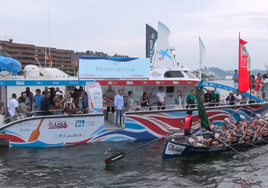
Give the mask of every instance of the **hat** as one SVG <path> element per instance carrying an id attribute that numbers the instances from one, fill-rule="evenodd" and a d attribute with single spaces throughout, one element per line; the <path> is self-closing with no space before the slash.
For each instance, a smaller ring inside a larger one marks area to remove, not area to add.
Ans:
<path id="1" fill-rule="evenodd" d="M 185 113 L 189 114 L 192 114 L 193 110 L 189 110 Z"/>
<path id="2" fill-rule="evenodd" d="M 56 95 L 62 95 L 62 93 L 60 92 L 56 92 Z"/>
<path id="3" fill-rule="evenodd" d="M 257 117 L 261 118 L 261 115 L 260 114 L 256 114 Z"/>
<path id="4" fill-rule="evenodd" d="M 224 121 L 227 121 L 229 124 L 230 122 L 229 118 L 225 118 Z"/>
<path id="5" fill-rule="evenodd" d="M 245 116 L 241 115 L 240 114 L 240 118 L 244 120 L 245 120 Z"/>
<path id="6" fill-rule="evenodd" d="M 230 94 L 233 94 L 235 92 L 231 91 L 230 90 Z"/>

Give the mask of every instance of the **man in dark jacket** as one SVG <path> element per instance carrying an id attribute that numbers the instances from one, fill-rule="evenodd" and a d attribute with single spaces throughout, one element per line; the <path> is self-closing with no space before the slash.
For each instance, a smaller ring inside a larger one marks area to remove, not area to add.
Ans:
<path id="1" fill-rule="evenodd" d="M 50 93 L 48 92 L 46 92 L 44 97 L 41 102 L 40 113 L 40 115 L 51 115 L 50 103 L 49 98 L 50 100 Z"/>

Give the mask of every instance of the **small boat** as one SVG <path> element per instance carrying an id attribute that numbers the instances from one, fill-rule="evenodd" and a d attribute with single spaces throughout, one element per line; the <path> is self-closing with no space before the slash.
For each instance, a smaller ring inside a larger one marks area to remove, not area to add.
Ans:
<path id="1" fill-rule="evenodd" d="M 184 158 L 195 157 L 193 156 L 201 155 L 206 153 L 210 153 L 222 151 L 230 150 L 230 147 L 226 146 L 206 146 L 202 144 L 199 143 L 195 146 L 190 145 L 186 143 L 179 143 L 179 141 L 173 138 L 168 138 L 167 136 L 166 141 L 166 142 L 162 156 L 162 159 L 167 159 L 180 158 L 180 157 Z M 236 148 L 247 147 L 251 146 L 249 144 L 259 145 L 262 144 L 266 144 L 265 140 L 266 141 L 268 141 L 268 137 L 267 137 L 262 140 L 250 141 L 251 142 L 241 143 L 236 143 L 231 145 L 232 148 Z"/>

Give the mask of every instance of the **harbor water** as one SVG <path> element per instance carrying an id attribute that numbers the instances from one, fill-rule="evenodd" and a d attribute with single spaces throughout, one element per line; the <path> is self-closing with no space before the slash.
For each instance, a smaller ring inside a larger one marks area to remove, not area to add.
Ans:
<path id="1" fill-rule="evenodd" d="M 111 187 L 161 187 L 165 188 L 186 187 L 238 187 L 268 187 L 267 169 L 268 165 L 268 157 L 267 152 L 258 148 L 246 149 L 242 153 L 250 156 L 252 161 L 247 161 L 232 151 L 210 154 L 190 159 L 181 159 L 162 161 L 161 156 L 164 145 L 164 141 L 162 140 L 152 145 L 127 155 L 121 160 L 116 162 L 107 168 L 105 168 L 104 159 L 108 150 L 125 151 L 145 143 L 145 141 L 141 142 L 99 143 L 75 146 L 55 148 L 8 148 L 1 148 L 0 159 L 0 187 L 25 188 L 31 187 L 48 188 L 58 187 L 71 188 L 78 187 L 76 188 L 90 187 L 94 188 Z"/>

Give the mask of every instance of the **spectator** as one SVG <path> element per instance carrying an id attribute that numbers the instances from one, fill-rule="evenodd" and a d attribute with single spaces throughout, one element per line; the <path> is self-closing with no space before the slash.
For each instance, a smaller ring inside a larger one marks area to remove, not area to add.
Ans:
<path id="1" fill-rule="evenodd" d="M 33 98 L 33 102 L 34 114 L 36 116 L 38 116 L 38 112 L 36 111 L 39 111 L 41 106 L 41 102 L 44 97 L 45 96 L 41 94 L 41 90 L 39 89 L 37 89 L 35 90 L 36 94 Z"/>
<path id="2" fill-rule="evenodd" d="M 195 96 L 195 90 L 191 90 L 191 94 L 188 95 L 186 99 L 187 104 L 186 108 L 194 108 L 195 106 L 195 101 L 196 103 L 195 99 L 196 101 Z"/>
<path id="3" fill-rule="evenodd" d="M 145 107 L 151 106 L 150 103 L 150 98 L 148 96 L 147 92 L 144 92 L 140 100 L 141 104 L 142 109 L 143 108 L 147 108 Z"/>
<path id="4" fill-rule="evenodd" d="M 45 93 L 44 97 L 41 102 L 40 113 L 40 115 L 51 115 L 51 111 L 50 106 L 51 106 L 50 104 L 50 100 L 49 100 L 51 96 L 49 92 L 48 92 L 46 93 Z"/>
<path id="5" fill-rule="evenodd" d="M 19 105 L 18 106 L 18 101 L 16 100 L 16 96 L 17 97 L 15 93 L 13 93 L 12 96 L 12 98 L 9 102 L 10 114 L 11 116 L 10 121 L 14 121 L 18 119 L 18 115 L 19 117 L 20 115 L 18 107 Z"/>
<path id="6" fill-rule="evenodd" d="M 178 89 L 177 94 L 174 98 L 175 104 L 176 104 L 178 108 L 183 108 L 184 104 L 184 100 L 182 94 L 183 93 L 179 90 Z"/>
<path id="7" fill-rule="evenodd" d="M 235 70 L 235 74 L 234 74 L 232 79 L 233 81 L 234 88 L 236 88 L 237 90 L 238 86 L 238 79 L 239 75 L 238 77 L 238 72 L 239 71 Z"/>
<path id="8" fill-rule="evenodd" d="M 53 102 L 55 106 L 55 114 L 58 115 L 62 115 L 63 106 L 65 101 L 63 97 L 62 98 L 62 93 L 58 91 L 57 93 L 56 91 L 56 96 L 54 97 Z"/>
<path id="9" fill-rule="evenodd" d="M 235 95 L 234 96 L 235 101 L 235 105 L 239 105 L 242 99 L 242 96 L 241 96 L 239 91 L 237 90 Z"/>
<path id="10" fill-rule="evenodd" d="M 165 110 L 166 100 L 166 95 L 164 91 L 163 92 L 163 87 L 161 86 L 160 85 L 159 90 L 157 93 L 156 98 L 157 96 L 158 106 L 158 110 Z"/>
<path id="11" fill-rule="evenodd" d="M 120 89 L 119 88 L 118 93 L 115 97 L 114 100 L 115 109 L 116 113 L 116 121 L 115 126 L 119 126 L 118 127 L 122 126 L 122 121 L 124 106 L 123 91 L 124 90 Z M 118 123 L 118 117 L 120 120 L 120 126 Z"/>
<path id="12" fill-rule="evenodd" d="M 134 92 L 130 91 L 128 93 L 127 103 L 127 107 L 129 111 L 132 107 L 133 109 L 131 110 L 134 110 L 135 105 L 136 107 L 136 102 L 134 98 L 133 97 L 133 93 Z"/>
<path id="13" fill-rule="evenodd" d="M 230 91 L 229 96 L 226 98 L 227 104 L 232 105 L 236 104 L 235 103 L 235 99 L 232 91 Z"/>

